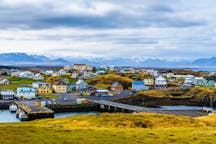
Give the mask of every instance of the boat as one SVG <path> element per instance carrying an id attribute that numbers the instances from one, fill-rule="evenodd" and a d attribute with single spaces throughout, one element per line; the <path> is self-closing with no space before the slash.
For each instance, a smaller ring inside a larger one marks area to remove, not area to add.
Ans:
<path id="1" fill-rule="evenodd" d="M 21 110 L 19 108 L 16 112 L 16 118 L 19 118 L 19 115 Z"/>
<path id="2" fill-rule="evenodd" d="M 28 116 L 29 115 L 25 114 L 25 112 L 21 111 L 18 116 L 18 118 L 22 121 L 27 121 L 28 120 Z"/>
<path id="3" fill-rule="evenodd" d="M 16 112 L 18 108 L 17 105 L 13 104 L 12 103 L 9 107 L 9 111 L 12 112 Z"/>

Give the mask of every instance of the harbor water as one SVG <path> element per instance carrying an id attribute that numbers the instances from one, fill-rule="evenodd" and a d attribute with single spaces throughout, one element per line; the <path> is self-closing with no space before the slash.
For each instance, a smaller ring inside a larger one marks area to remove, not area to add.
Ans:
<path id="1" fill-rule="evenodd" d="M 20 122 L 20 120 L 16 118 L 16 114 L 14 113 L 12 113 L 8 110 L 0 110 L 0 123 L 16 122 Z M 200 107 L 194 106 L 163 106 L 159 108 L 153 108 L 145 107 L 146 110 L 196 110 Z M 62 118 L 70 116 L 84 115 L 93 114 L 93 115 L 99 113 L 97 112 L 66 112 L 62 113 L 55 113 L 55 118 Z"/>
<path id="2" fill-rule="evenodd" d="M 12 113 L 8 110 L 0 110 L 0 123 L 16 122 L 20 122 L 20 120 L 16 118 L 16 113 Z M 92 115 L 99 113 L 97 112 L 67 112 L 65 113 L 57 113 L 55 114 L 55 118 L 62 118 L 70 116 L 83 115 L 94 114 Z"/>

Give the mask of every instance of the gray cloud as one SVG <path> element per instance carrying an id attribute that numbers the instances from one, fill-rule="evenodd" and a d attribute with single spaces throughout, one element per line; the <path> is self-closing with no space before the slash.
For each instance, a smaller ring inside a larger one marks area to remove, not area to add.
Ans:
<path id="1" fill-rule="evenodd" d="M 192 19 L 175 17 L 175 9 L 169 4 L 163 4 L 159 2 L 151 4 L 144 0 L 142 4 L 138 6 L 135 3 L 135 7 L 131 1 L 131 6 L 123 3 L 119 6 L 116 2 L 109 3 L 105 3 L 102 5 L 98 5 L 98 9 L 96 4 L 91 4 L 91 2 L 84 1 L 81 5 L 78 1 L 76 6 L 79 7 L 76 13 L 76 7 L 74 7 L 72 2 L 66 1 L 63 5 L 58 7 L 58 1 L 55 6 L 50 3 L 42 3 L 38 5 L 34 3 L 20 3 L 12 5 L 0 5 L 0 17 L 1 27 L 8 27 L 24 26 L 32 28 L 46 28 L 60 26 L 65 26 L 95 28 L 117 28 L 140 27 L 184 27 L 197 26 L 207 24 L 202 20 L 194 20 Z M 62 10 L 67 4 L 72 6 L 67 8 L 69 9 Z M 109 9 L 104 12 L 103 9 Z M 76 4 L 76 1 L 73 3 Z M 97 2 L 91 1 L 95 3 Z M 100 10 L 100 6 L 102 7 Z"/>
<path id="2" fill-rule="evenodd" d="M 47 55 L 84 57 L 88 56 L 103 57 L 146 57 L 181 58 L 186 59 L 192 57 L 213 56 L 216 51 L 214 48 L 215 42 L 215 32 L 216 21 L 214 16 L 216 3 L 212 3 L 211 0 L 202 1 L 202 0 L 191 1 L 185 0 L 165 0 L 161 1 L 155 0 L 124 0 L 109 0 L 105 1 L 95 0 L 90 1 L 88 0 L 63 0 L 61 1 L 55 0 L 0 0 L 0 46 L 1 44 L 0 52 L 9 52 L 13 51 L 43 54 Z"/>

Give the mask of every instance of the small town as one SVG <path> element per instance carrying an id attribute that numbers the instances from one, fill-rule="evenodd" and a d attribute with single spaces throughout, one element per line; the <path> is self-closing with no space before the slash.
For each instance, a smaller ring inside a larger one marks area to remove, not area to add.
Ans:
<path id="1" fill-rule="evenodd" d="M 1 93 L 0 109 L 8 109 L 12 112 L 16 112 L 17 118 L 22 121 L 44 118 L 54 118 L 54 113 L 63 112 L 80 112 L 84 111 L 111 112 L 123 112 L 128 113 L 148 111 L 147 112 L 170 114 L 194 117 L 207 115 L 210 113 L 214 113 L 216 86 L 216 73 L 212 72 L 195 72 L 191 70 L 187 70 L 181 69 L 177 70 L 161 69 L 150 69 L 126 67 L 104 66 L 99 66 L 97 67 L 84 64 L 75 64 L 62 67 L 44 68 L 33 67 L 0 69 L 1 77 L 0 83 Z"/>

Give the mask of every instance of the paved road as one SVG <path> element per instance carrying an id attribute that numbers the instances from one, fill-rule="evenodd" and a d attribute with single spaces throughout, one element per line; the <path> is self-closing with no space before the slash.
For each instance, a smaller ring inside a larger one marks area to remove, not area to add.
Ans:
<path id="1" fill-rule="evenodd" d="M 55 100 L 64 101 L 65 97 L 67 100 L 76 100 L 78 98 L 84 98 L 90 100 L 103 100 L 112 101 L 112 100 L 126 97 L 130 97 L 129 96 L 130 91 L 123 91 L 118 94 L 113 96 L 104 96 L 100 97 L 96 96 L 76 96 L 76 95 L 72 93 L 66 94 L 57 94 L 61 97 Z"/>
<path id="2" fill-rule="evenodd" d="M 102 96 L 100 97 L 96 96 L 92 96 L 86 97 L 86 99 L 93 100 L 102 100 L 111 101 L 115 99 L 126 98 L 124 97 L 129 97 L 130 95 L 129 96 L 130 91 L 123 91 L 118 94 L 113 96 Z"/>
<path id="3" fill-rule="evenodd" d="M 152 110 L 149 108 L 147 108 L 136 106 L 125 104 L 114 102 L 103 100 L 90 100 L 88 101 L 93 102 L 99 104 L 110 106 L 123 109 L 132 111 L 137 112 L 141 112 L 149 110 Z"/>

